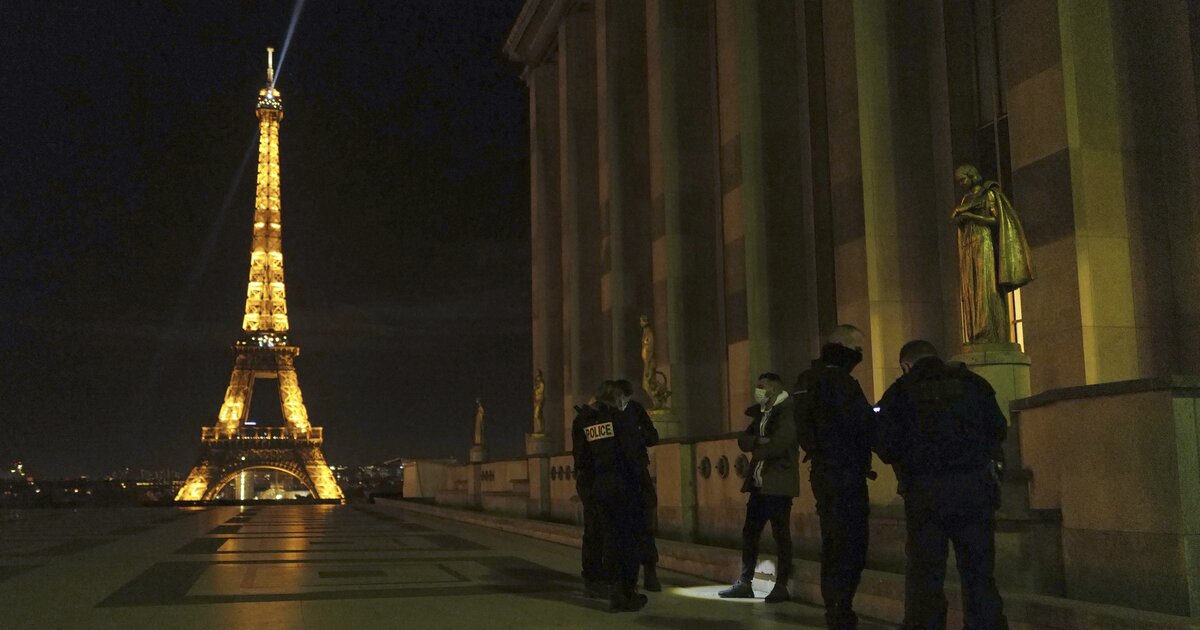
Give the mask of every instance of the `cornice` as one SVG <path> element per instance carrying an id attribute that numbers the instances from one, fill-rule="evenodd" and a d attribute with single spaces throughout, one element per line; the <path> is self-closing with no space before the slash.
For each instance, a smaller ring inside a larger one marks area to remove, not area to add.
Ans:
<path id="1" fill-rule="evenodd" d="M 503 47 L 504 53 L 511 59 L 522 63 L 527 67 L 534 67 L 544 62 L 553 55 L 557 40 L 558 27 L 564 16 L 581 4 L 585 4 L 587 0 L 526 0 L 516 19 Z"/>

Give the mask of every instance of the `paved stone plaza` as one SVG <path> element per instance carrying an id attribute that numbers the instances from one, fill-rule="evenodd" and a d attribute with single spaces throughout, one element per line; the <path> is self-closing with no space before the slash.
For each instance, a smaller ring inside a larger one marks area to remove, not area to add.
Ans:
<path id="1" fill-rule="evenodd" d="M 577 549 L 463 524 L 412 515 L 377 506 L 296 506 L 0 511 L 0 610 L 4 610 L 3 628 L 431 628 L 685 628 L 689 630 L 821 627 L 821 611 L 804 605 L 721 601 L 714 595 L 720 586 L 664 571 L 664 589 L 642 613 L 615 615 L 606 612 L 606 602 L 584 599 L 579 592 Z M 867 630 L 886 626 L 865 624 Z"/>

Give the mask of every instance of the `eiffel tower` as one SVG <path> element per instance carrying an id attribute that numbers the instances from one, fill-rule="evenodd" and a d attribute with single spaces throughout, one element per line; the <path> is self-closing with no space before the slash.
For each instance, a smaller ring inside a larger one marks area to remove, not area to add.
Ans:
<path id="1" fill-rule="evenodd" d="M 176 501 L 211 501 L 241 474 L 254 469 L 269 469 L 286 472 L 301 482 L 315 499 L 344 501 L 343 494 L 321 452 L 323 428 L 311 426 L 293 365 L 300 348 L 289 343 L 286 335 L 289 329 L 281 247 L 281 205 L 280 201 L 279 128 L 283 113 L 280 93 L 274 89 L 273 48 L 268 48 L 267 85 L 259 91 L 256 107 L 259 133 L 255 211 L 246 304 L 242 327 L 245 334 L 232 348 L 235 358 L 233 372 L 215 426 L 202 428 L 202 454 L 176 497 Z M 259 378 L 277 378 L 285 427 L 259 427 L 246 425 L 255 379 Z"/>

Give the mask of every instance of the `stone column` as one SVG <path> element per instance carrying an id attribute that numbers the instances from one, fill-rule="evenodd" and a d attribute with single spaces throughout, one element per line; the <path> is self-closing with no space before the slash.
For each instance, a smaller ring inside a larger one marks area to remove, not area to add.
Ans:
<path id="1" fill-rule="evenodd" d="M 808 277 L 806 259 L 812 256 L 804 235 L 800 172 L 801 120 L 796 108 L 800 99 L 795 4 L 754 1 L 736 2 L 736 20 L 738 120 L 740 131 L 742 202 L 745 227 L 745 284 L 751 372 L 776 371 L 789 383 L 806 366 L 810 351 L 816 346 L 815 305 L 808 301 L 812 279 Z"/>
<path id="2" fill-rule="evenodd" d="M 562 229 L 559 175 L 558 67 L 548 63 L 527 70 L 526 77 L 530 95 L 531 233 L 533 363 L 530 375 L 539 369 L 543 371 L 546 384 L 544 412 L 546 435 L 554 451 L 564 449 L 564 435 L 569 434 L 569 414 L 563 414 L 563 385 L 565 374 L 563 351 Z"/>
<path id="3" fill-rule="evenodd" d="M 652 232 L 649 181 L 648 114 L 646 64 L 646 14 L 643 2 L 635 0 L 599 0 L 596 5 L 597 25 L 597 79 L 599 88 L 598 111 L 602 195 L 607 195 L 609 284 L 608 301 L 611 313 L 611 374 L 638 384 L 641 374 L 639 317 L 653 306 L 651 259 Z"/>
<path id="4" fill-rule="evenodd" d="M 647 3 L 647 49 L 655 63 L 648 64 L 650 91 L 658 93 L 649 99 L 659 110 L 651 114 L 660 129 L 650 135 L 660 144 L 650 154 L 660 161 L 663 235 L 656 247 L 661 245 L 665 276 L 666 322 L 657 322 L 660 332 L 666 328 L 671 379 L 671 405 L 687 436 L 710 435 L 723 430 L 722 363 L 725 349 L 720 322 L 720 228 L 717 136 L 712 5 L 691 0 L 652 0 Z"/>
<path id="5" fill-rule="evenodd" d="M 567 355 L 569 374 L 569 403 L 582 404 L 590 398 L 594 389 L 603 378 L 604 351 L 601 334 L 600 265 L 597 146 L 596 51 L 593 6 L 584 4 L 577 7 L 560 22 L 558 37 L 559 75 L 560 177 L 562 213 L 564 285 Z M 570 441 L 568 431 L 563 441 L 569 449 Z"/>
<path id="6" fill-rule="evenodd" d="M 838 324 L 834 257 L 833 224 L 829 156 L 828 103 L 826 93 L 826 75 L 821 0 L 804 0 L 796 12 L 798 42 L 797 49 L 798 62 L 801 66 L 799 112 L 801 120 L 799 167 L 801 172 L 802 212 L 805 222 L 805 244 L 812 250 L 806 261 L 806 272 L 809 279 L 808 293 L 818 337 L 810 350 L 814 353 L 819 350 L 820 336 L 832 330 Z"/>
<path id="7" fill-rule="evenodd" d="M 830 156 L 838 311 L 840 321 L 861 327 L 867 335 L 868 348 L 858 373 L 868 397 L 877 399 L 900 374 L 897 354 L 906 341 L 921 337 L 944 347 L 937 231 L 950 228 L 936 207 L 929 182 L 934 179 L 929 107 L 925 7 L 864 0 L 849 2 L 827 1 L 823 7 Z"/>

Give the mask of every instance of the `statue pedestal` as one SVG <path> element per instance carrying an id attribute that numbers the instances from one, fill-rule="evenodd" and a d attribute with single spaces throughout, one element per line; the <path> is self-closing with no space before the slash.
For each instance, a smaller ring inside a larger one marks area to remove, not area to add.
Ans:
<path id="1" fill-rule="evenodd" d="M 658 431 L 660 439 L 667 439 L 679 437 L 683 436 L 683 429 L 680 416 L 675 413 L 675 411 L 669 408 L 663 409 L 654 409 L 647 412 L 656 430 Z"/>
<path id="2" fill-rule="evenodd" d="M 525 435 L 525 443 L 526 455 L 531 457 L 536 456 L 546 456 L 551 454 L 553 445 L 551 439 L 545 433 L 529 433 Z"/>
<path id="3" fill-rule="evenodd" d="M 1019 426 L 1013 422 L 1010 407 L 1012 401 L 1031 396 L 1030 375 L 1030 359 L 1016 344 L 1008 343 L 965 345 L 961 354 L 954 356 L 951 360 L 964 363 L 969 369 L 989 382 L 995 391 L 996 400 L 1009 425 L 1008 435 L 1003 445 L 1005 474 L 1001 493 L 1003 504 L 999 513 L 1005 518 L 1030 519 L 1028 508 L 1028 474 L 1021 461 L 1019 432 Z"/>
<path id="4" fill-rule="evenodd" d="M 1030 359 L 1015 343 L 996 343 L 994 344 L 977 344 L 964 346 L 961 353 L 955 356 L 950 360 L 964 363 L 971 371 L 981 376 L 991 384 L 996 393 L 996 399 L 1007 420 L 1011 423 L 1009 407 L 1013 400 L 1029 397 L 1031 393 L 1030 380 Z"/>
<path id="5" fill-rule="evenodd" d="M 488 451 L 486 446 L 480 445 L 475 445 L 471 447 L 469 454 L 469 463 L 485 463 L 488 459 Z"/>

